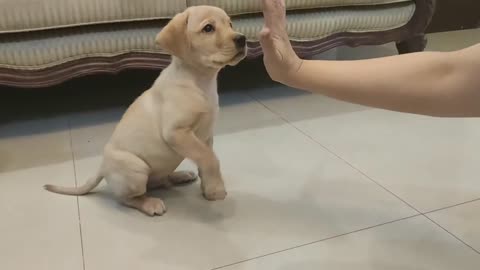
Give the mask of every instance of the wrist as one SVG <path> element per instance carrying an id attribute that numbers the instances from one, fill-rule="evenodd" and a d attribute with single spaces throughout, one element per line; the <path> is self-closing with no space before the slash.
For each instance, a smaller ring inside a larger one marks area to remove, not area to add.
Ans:
<path id="1" fill-rule="evenodd" d="M 291 59 L 285 70 L 285 74 L 279 78 L 281 83 L 292 87 L 296 87 L 301 67 L 302 67 L 304 60 L 299 58 L 300 57 L 295 56 L 292 60 Z"/>

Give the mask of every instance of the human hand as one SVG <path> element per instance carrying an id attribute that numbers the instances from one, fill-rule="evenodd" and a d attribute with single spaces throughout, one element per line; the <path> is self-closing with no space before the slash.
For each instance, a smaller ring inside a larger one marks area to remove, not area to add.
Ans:
<path id="1" fill-rule="evenodd" d="M 288 35 L 286 31 L 286 17 L 285 0 L 262 0 L 263 6 L 264 22 L 264 26 L 260 34 L 260 41 L 264 55 L 264 64 L 271 78 L 276 81 L 287 84 L 299 69 L 302 64 L 302 60 L 295 53 L 290 43 Z"/>

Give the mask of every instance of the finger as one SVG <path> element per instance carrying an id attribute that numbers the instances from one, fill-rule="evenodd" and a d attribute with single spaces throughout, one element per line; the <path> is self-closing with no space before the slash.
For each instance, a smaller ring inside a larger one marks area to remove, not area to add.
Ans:
<path id="1" fill-rule="evenodd" d="M 276 26 L 275 25 L 275 24 L 280 22 L 281 23 L 285 21 L 285 0 L 264 0 L 262 1 L 263 7 L 263 13 L 265 21 L 265 25 L 266 25 L 271 28 Z"/>
<path id="2" fill-rule="evenodd" d="M 272 6 L 272 0 L 262 0 L 262 7 L 264 19 L 265 22 L 264 23 L 266 26 L 271 27 L 272 23 L 273 14 L 272 13 L 272 9 L 271 4 Z"/>
<path id="3" fill-rule="evenodd" d="M 276 11 L 285 9 L 285 0 L 262 0 L 262 6 L 264 11 L 271 12 L 276 12 Z"/>
<path id="4" fill-rule="evenodd" d="M 264 27 L 259 34 L 259 40 L 262 42 L 267 41 L 265 40 L 270 39 L 270 36 L 271 32 L 269 28 L 265 27 Z"/>
<path id="5" fill-rule="evenodd" d="M 274 50 L 273 40 L 271 37 L 271 33 L 270 29 L 264 27 L 260 33 L 259 34 L 259 38 L 260 44 L 264 53 L 268 53 Z"/>
<path id="6" fill-rule="evenodd" d="M 267 12 L 272 10 L 271 6 L 272 2 L 271 0 L 262 0 L 262 6 L 263 12 Z"/>

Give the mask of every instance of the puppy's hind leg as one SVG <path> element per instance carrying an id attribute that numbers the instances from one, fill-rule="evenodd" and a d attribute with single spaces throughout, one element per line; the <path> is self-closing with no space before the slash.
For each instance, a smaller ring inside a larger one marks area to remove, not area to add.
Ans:
<path id="1" fill-rule="evenodd" d="M 136 178 L 131 178 L 128 180 L 134 181 L 134 184 L 126 187 L 118 196 L 121 202 L 127 206 L 137 209 L 142 212 L 150 216 L 163 215 L 166 211 L 166 207 L 163 201 L 159 198 L 149 197 L 145 194 L 147 190 L 147 185 L 148 175 L 137 175 Z M 135 183 L 143 183 L 143 185 L 138 185 Z"/>
<path id="2" fill-rule="evenodd" d="M 130 207 L 135 208 L 149 216 L 162 215 L 166 212 L 166 207 L 163 201 L 159 198 L 148 197 L 145 194 L 147 190 L 147 184 L 150 171 L 149 167 L 143 160 L 132 154 L 124 152 L 120 153 L 116 152 L 112 166 L 109 169 L 113 169 L 106 178 L 114 193 L 123 204 Z"/>
<path id="3" fill-rule="evenodd" d="M 161 215 L 163 215 L 166 211 L 166 207 L 162 199 L 150 197 L 143 195 L 135 197 L 123 199 L 123 203 L 128 206 L 134 208 L 135 208 L 146 214 L 150 216 Z"/>
<path id="4" fill-rule="evenodd" d="M 177 171 L 168 175 L 168 181 L 173 185 L 179 185 L 188 184 L 193 182 L 197 180 L 197 174 L 191 171 Z"/>
<path id="5" fill-rule="evenodd" d="M 194 172 L 190 171 L 175 171 L 165 177 L 160 177 L 152 176 L 149 178 L 147 187 L 149 191 L 150 190 L 161 188 L 169 188 L 176 185 L 186 185 L 192 183 L 196 181 L 198 177 Z"/>

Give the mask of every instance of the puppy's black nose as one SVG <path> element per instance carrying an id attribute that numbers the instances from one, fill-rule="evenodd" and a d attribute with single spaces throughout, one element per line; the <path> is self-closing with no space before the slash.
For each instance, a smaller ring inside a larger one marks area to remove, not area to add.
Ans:
<path id="1" fill-rule="evenodd" d="M 244 36 L 245 35 L 239 34 L 235 36 L 234 41 L 236 45 L 237 48 L 244 48 L 246 44 L 246 37 Z"/>

